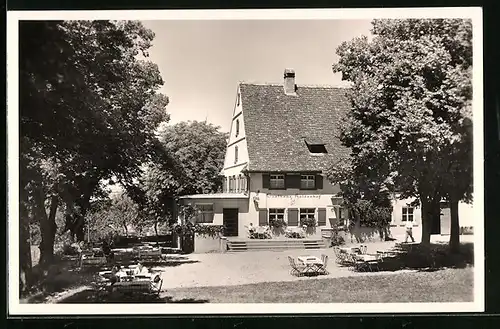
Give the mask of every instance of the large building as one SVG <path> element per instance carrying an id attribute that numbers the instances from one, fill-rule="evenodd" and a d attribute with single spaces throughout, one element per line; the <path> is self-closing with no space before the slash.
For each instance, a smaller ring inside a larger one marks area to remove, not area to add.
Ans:
<path id="1" fill-rule="evenodd" d="M 299 226 L 301 218 L 311 217 L 316 220 L 317 228 L 313 234 L 318 236 L 337 222 L 347 220 L 347 211 L 341 208 L 342 199 L 338 195 L 340 188 L 330 183 L 325 174 L 329 167 L 343 154 L 350 152 L 341 145 L 339 138 L 341 119 L 349 109 L 349 103 L 345 95 L 345 89 L 331 86 L 304 86 L 295 84 L 295 71 L 287 69 L 284 73 L 284 81 L 280 84 L 239 83 L 237 90 L 223 172 L 225 179 L 223 193 L 185 196 L 181 199 L 181 203 L 195 205 L 200 211 L 197 221 L 201 223 L 223 225 L 227 237 L 246 237 L 248 225 L 267 226 L 270 219 L 275 218 L 283 219 L 289 228 Z M 392 227 L 403 227 L 407 221 L 413 221 L 414 226 L 419 226 L 421 217 L 419 209 L 408 205 L 413 200 L 399 200 L 395 198 L 393 204 Z M 441 225 L 433 230 L 444 235 L 449 228 L 449 216 L 445 208 Z M 460 205 L 460 213 L 472 211 L 467 205 Z"/>

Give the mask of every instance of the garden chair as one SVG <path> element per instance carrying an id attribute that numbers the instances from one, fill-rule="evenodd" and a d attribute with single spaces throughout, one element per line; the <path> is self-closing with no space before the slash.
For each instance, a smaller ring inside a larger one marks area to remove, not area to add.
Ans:
<path id="1" fill-rule="evenodd" d="M 348 255 L 349 261 L 349 269 L 353 271 L 361 272 L 370 271 L 368 264 L 368 263 L 363 260 L 358 259 L 356 256 L 356 254 L 350 254 Z"/>
<path id="2" fill-rule="evenodd" d="M 159 296 L 162 287 L 163 279 L 161 279 L 159 275 L 156 275 L 152 281 L 151 280 L 151 285 L 150 287 L 151 291 L 154 295 Z"/>
<path id="3" fill-rule="evenodd" d="M 348 266 L 352 263 L 351 262 L 350 254 L 345 252 L 341 250 L 337 247 L 334 247 L 334 251 L 336 258 L 336 263 L 343 266 Z"/>
<path id="4" fill-rule="evenodd" d="M 321 258 L 323 265 L 320 271 L 323 274 L 329 274 L 329 272 L 327 270 L 328 259 L 328 255 L 323 254 L 322 253 Z"/>
<path id="5" fill-rule="evenodd" d="M 377 254 L 375 260 L 367 261 L 367 264 L 371 272 L 374 267 L 377 271 L 380 271 L 380 265 L 384 260 L 383 254 Z"/>
<path id="6" fill-rule="evenodd" d="M 296 276 L 300 276 L 304 275 L 304 267 L 296 264 L 295 260 L 290 256 L 288 256 L 288 259 L 291 267 L 290 274 Z"/>

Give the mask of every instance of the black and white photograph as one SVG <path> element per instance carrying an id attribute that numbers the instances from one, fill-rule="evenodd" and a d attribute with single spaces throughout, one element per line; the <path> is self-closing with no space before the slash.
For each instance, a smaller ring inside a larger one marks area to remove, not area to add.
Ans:
<path id="1" fill-rule="evenodd" d="M 480 8 L 387 9 L 130 11 L 44 12 L 8 12 L 8 193 L 9 313 L 18 315 L 117 314 L 297 313 L 464 312 L 484 311 L 484 274 L 482 12 Z"/>

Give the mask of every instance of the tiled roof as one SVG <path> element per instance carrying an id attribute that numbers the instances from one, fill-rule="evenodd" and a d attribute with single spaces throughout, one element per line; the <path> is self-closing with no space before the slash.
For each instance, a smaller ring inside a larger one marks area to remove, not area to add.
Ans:
<path id="1" fill-rule="evenodd" d="M 345 95 L 347 89 L 323 86 L 298 86 L 296 95 L 285 95 L 283 85 L 257 84 L 240 83 L 240 87 L 249 157 L 248 171 L 320 171 L 328 169 L 342 154 L 347 154 L 348 150 L 342 146 L 339 139 L 341 119 L 349 108 L 349 103 Z M 305 142 L 312 143 L 324 143 L 328 153 L 320 155 L 310 153 Z"/>

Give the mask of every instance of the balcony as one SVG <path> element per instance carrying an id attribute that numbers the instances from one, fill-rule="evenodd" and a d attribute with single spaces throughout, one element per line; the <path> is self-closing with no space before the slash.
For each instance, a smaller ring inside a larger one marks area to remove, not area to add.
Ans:
<path id="1" fill-rule="evenodd" d="M 246 176 L 238 175 L 240 176 L 234 176 L 224 177 L 223 180 L 223 193 L 243 193 L 247 194 L 248 192 L 248 180 Z"/>

